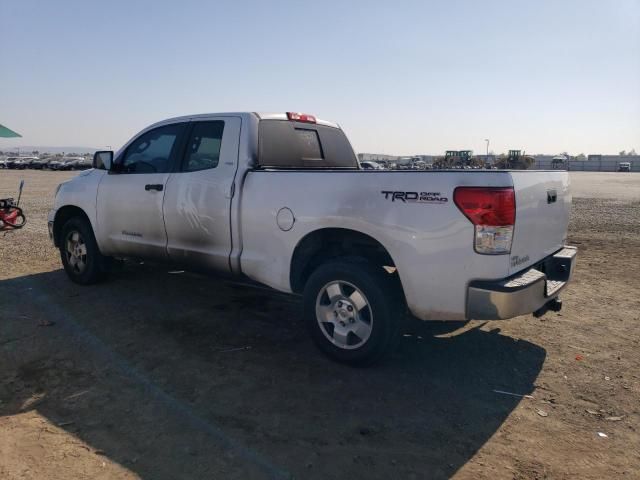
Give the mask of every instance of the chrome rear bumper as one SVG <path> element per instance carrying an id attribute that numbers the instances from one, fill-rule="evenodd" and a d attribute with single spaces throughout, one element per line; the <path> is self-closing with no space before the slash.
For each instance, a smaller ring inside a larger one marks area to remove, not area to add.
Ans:
<path id="1" fill-rule="evenodd" d="M 501 319 L 506 319 L 538 311 L 559 295 L 562 290 L 572 278 L 577 251 L 576 247 L 565 246 L 561 250 L 539 262 L 534 266 L 514 276 L 499 280 L 480 280 L 470 282 L 467 293 L 467 318 L 480 320 Z"/>

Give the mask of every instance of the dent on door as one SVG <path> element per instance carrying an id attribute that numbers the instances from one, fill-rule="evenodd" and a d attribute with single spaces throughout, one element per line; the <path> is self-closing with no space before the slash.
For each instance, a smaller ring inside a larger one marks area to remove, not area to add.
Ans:
<path id="1" fill-rule="evenodd" d="M 165 222 L 168 239 L 168 254 L 172 260 L 199 268 L 226 271 L 230 271 L 229 260 L 232 244 L 230 223 L 231 191 L 237 163 L 241 121 L 239 117 L 218 117 L 209 121 L 224 120 L 224 128 L 217 167 L 190 172 L 172 173 L 165 188 L 164 212 Z"/>

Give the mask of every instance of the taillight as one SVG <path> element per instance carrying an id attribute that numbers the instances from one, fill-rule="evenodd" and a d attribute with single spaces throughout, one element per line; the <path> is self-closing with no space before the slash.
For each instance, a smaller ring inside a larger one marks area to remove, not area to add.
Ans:
<path id="1" fill-rule="evenodd" d="M 475 237 L 474 246 L 477 253 L 486 254 L 509 254 L 511 249 L 515 219 L 515 196 L 513 188 L 509 187 L 502 188 L 488 187 L 458 187 L 454 192 L 454 202 L 461 211 L 475 226 Z"/>
<path id="2" fill-rule="evenodd" d="M 291 112 L 287 112 L 287 118 L 292 121 L 304 122 L 307 123 L 316 123 L 316 117 L 312 115 L 301 113 Z"/>

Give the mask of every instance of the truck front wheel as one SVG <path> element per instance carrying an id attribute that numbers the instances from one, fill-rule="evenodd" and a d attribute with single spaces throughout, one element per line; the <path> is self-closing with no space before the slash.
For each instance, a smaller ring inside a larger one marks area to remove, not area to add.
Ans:
<path id="1" fill-rule="evenodd" d="M 64 224 L 61 231 L 59 244 L 61 259 L 66 273 L 73 282 L 84 285 L 96 283 L 105 278 L 108 268 L 109 257 L 103 256 L 100 252 L 91 227 L 88 221 L 80 217 L 72 217 Z"/>
<path id="2" fill-rule="evenodd" d="M 319 266 L 308 280 L 304 290 L 304 308 L 305 320 L 315 343 L 325 354 L 338 361 L 354 365 L 368 365 L 380 360 L 396 347 L 405 315 L 404 309 L 398 298 L 396 286 L 384 270 L 364 262 L 352 262 L 348 260 L 338 260 Z"/>

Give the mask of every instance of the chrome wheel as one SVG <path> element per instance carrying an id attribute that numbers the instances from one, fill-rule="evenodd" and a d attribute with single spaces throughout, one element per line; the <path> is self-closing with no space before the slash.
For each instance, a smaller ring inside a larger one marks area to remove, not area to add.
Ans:
<path id="1" fill-rule="evenodd" d="M 322 332 L 326 338 L 336 346 L 342 349 L 350 350 L 358 348 L 367 342 L 371 334 L 373 323 L 372 311 L 366 296 L 354 285 L 345 281 L 332 281 L 324 286 L 320 291 L 316 300 L 316 318 Z"/>
<path id="2" fill-rule="evenodd" d="M 65 241 L 65 253 L 68 264 L 75 273 L 82 274 L 86 268 L 87 262 L 87 248 L 84 240 L 81 234 L 76 230 L 72 230 L 67 235 Z"/>

